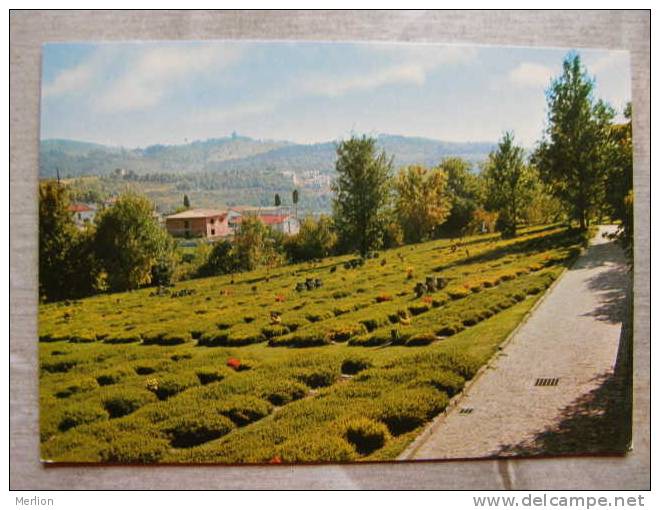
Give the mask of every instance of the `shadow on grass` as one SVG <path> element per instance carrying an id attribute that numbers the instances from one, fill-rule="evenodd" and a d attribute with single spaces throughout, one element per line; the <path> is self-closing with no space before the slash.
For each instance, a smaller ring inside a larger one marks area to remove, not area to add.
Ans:
<path id="1" fill-rule="evenodd" d="M 566 248 L 579 243 L 583 240 L 583 234 L 576 230 L 565 230 L 555 233 L 540 237 L 529 239 L 522 238 L 519 240 L 512 239 L 512 244 L 492 249 L 476 255 L 463 258 L 435 267 L 432 271 L 440 272 L 453 267 L 471 264 L 489 262 L 499 259 L 507 255 L 523 253 L 530 256 L 552 249 Z"/>

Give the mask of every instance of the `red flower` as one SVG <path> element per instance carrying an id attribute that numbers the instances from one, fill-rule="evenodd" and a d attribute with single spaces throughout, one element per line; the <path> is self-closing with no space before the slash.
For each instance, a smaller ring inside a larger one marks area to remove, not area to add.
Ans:
<path id="1" fill-rule="evenodd" d="M 277 294 L 275 298 L 276 302 L 284 302 L 285 300 L 285 299 L 284 295 L 280 294 Z"/>
<path id="2" fill-rule="evenodd" d="M 227 365 L 235 370 L 238 370 L 240 367 L 241 363 L 239 359 L 233 358 L 229 358 L 227 361 Z"/>
<path id="3" fill-rule="evenodd" d="M 272 464 L 281 464 L 282 462 L 281 458 L 279 455 L 275 455 L 274 457 L 270 459 L 269 463 Z"/>

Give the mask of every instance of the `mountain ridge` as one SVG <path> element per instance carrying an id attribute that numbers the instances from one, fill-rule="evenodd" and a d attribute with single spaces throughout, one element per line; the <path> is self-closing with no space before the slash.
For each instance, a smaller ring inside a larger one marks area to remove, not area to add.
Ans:
<path id="1" fill-rule="evenodd" d="M 117 168 L 131 170 L 138 174 L 151 173 L 164 173 L 187 174 L 199 172 L 217 172 L 230 171 L 259 172 L 268 171 L 277 172 L 292 171 L 296 172 L 315 171 L 326 173 L 334 170 L 336 141 L 301 144 L 284 140 L 261 140 L 235 134 L 225 137 L 208 139 L 173 145 L 155 144 L 140 148 L 127 148 L 67 139 L 45 139 L 40 141 L 39 175 L 43 178 L 54 177 L 59 169 L 62 176 L 105 175 Z M 485 159 L 495 146 L 494 142 L 450 142 L 421 137 L 410 137 L 402 135 L 382 134 L 376 137 L 378 147 L 393 157 L 397 167 L 412 164 L 431 166 L 437 165 L 443 157 L 453 156 L 463 157 L 474 164 Z"/>

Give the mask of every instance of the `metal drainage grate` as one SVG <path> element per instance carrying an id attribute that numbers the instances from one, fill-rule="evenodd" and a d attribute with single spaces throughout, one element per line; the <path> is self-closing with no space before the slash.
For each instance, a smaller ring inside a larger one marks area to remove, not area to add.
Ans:
<path id="1" fill-rule="evenodd" d="M 538 378 L 537 380 L 536 378 L 535 386 L 557 386 L 559 381 L 559 378 Z"/>
<path id="2" fill-rule="evenodd" d="M 474 409 L 472 408 L 461 408 L 459 412 L 459 414 L 470 414 L 472 413 Z"/>

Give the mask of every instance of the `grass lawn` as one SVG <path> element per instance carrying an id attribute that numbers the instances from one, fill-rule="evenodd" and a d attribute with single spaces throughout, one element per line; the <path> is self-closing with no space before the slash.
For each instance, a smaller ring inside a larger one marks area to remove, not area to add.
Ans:
<path id="1" fill-rule="evenodd" d="M 254 272 L 182 282 L 170 290 L 149 289 L 40 306 L 39 318 L 42 458 L 62 462 L 311 462 L 394 459 L 484 364 L 581 247 L 585 237 L 557 226 L 525 228 L 516 239 L 502 240 L 497 234 L 464 238 L 459 247 L 446 239 L 376 253 L 362 261 L 348 256 Z"/>

